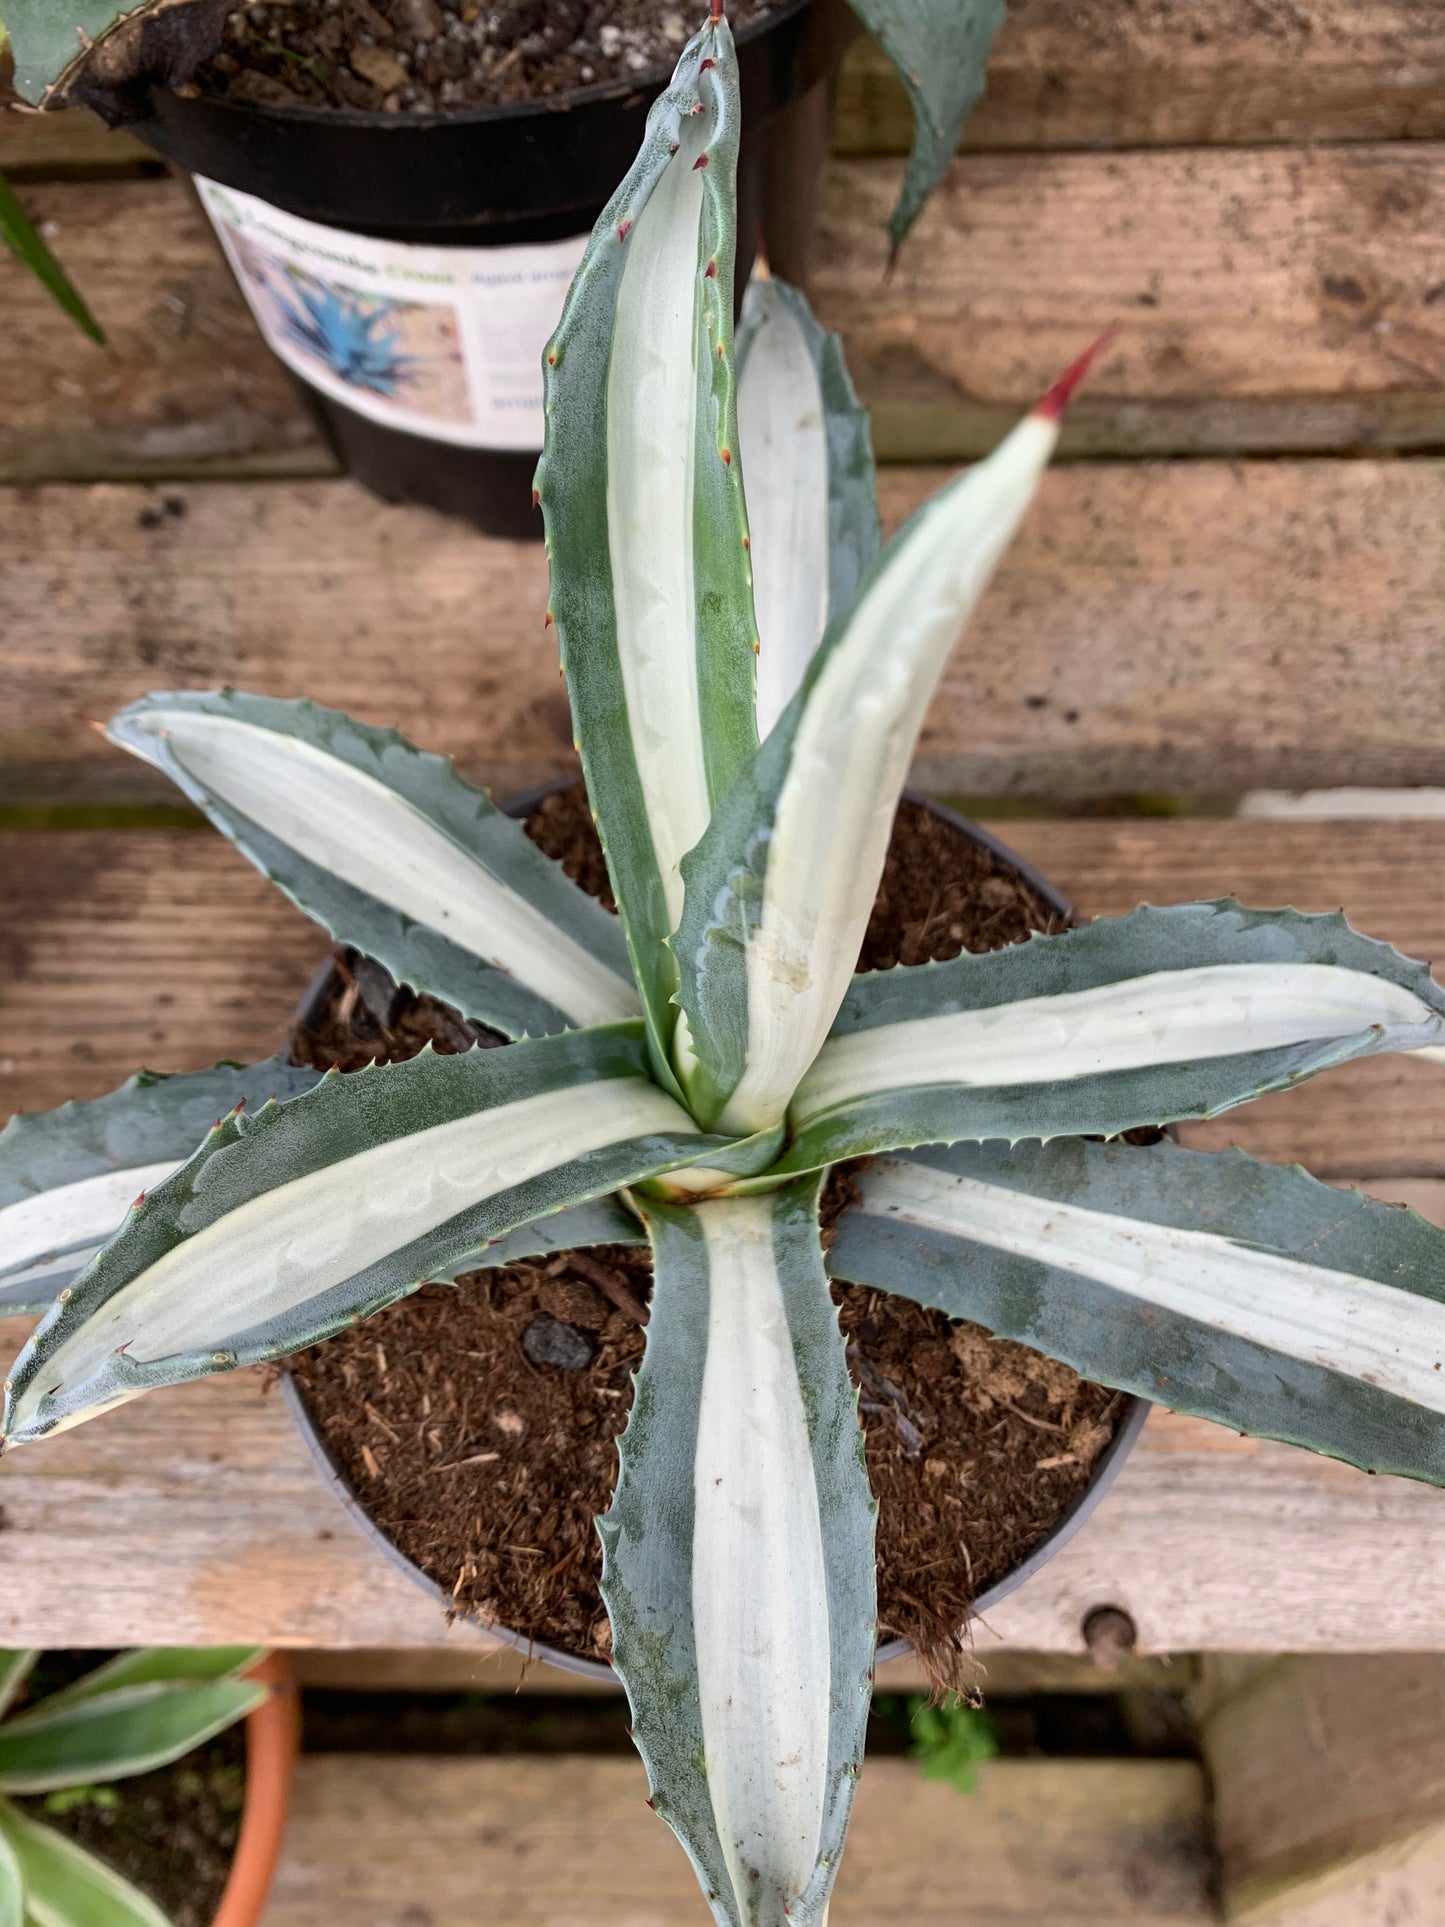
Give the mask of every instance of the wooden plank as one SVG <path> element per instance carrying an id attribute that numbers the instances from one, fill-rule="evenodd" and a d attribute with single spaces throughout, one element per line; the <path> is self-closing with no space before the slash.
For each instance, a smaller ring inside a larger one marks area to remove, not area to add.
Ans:
<path id="1" fill-rule="evenodd" d="M 944 680 L 921 743 L 918 780 L 940 793 L 1073 799 L 1109 795 L 1331 784 L 1445 783 L 1445 464 L 1418 461 L 1078 464 L 1054 470 Z M 0 629 L 7 637 L 7 675 L 0 683 L 0 801 L 170 799 L 171 787 L 86 728 L 147 688 L 232 683 L 278 695 L 308 694 L 404 732 L 507 793 L 571 766 L 571 728 L 553 640 L 542 631 L 546 565 L 539 547 L 490 542 L 436 515 L 384 506 L 347 483 L 0 490 Z M 944 479 L 943 471 L 886 471 L 881 489 L 886 516 L 894 524 Z"/>
<path id="2" fill-rule="evenodd" d="M 1296 1910 L 1333 1895 L 1352 1894 L 1362 1877 L 1445 1835 L 1445 1657 L 1389 1654 L 1337 1658 L 1291 1657 L 1277 1660 L 1222 1700 L 1203 1721 L 1201 1740 L 1211 1776 L 1225 1918 L 1252 1927 L 1294 1921 Z"/>
<path id="3" fill-rule="evenodd" d="M 990 58 L 988 88 L 964 131 L 968 149 L 1080 149 L 1445 137 L 1445 26 L 1434 0 L 1214 0 L 1192 0 L 1187 8 L 1140 0 L 1079 4 L 1074 0 L 1013 0 Z M 44 116 L 0 114 L 0 167 L 19 178 L 132 168 L 149 153 L 133 137 L 77 112 Z M 835 146 L 849 155 L 904 153 L 912 139 L 912 117 L 901 85 L 875 44 L 860 38 L 845 60 L 837 97 Z"/>
<path id="4" fill-rule="evenodd" d="M 280 1402 L 253 1371 L 157 1393 L 0 1461 L 4 1586 L 0 1593 L 0 1638 L 7 1644 L 106 1646 L 256 1642 L 281 1645 L 489 1648 L 482 1632 L 446 1618 L 357 1534 L 324 1486 Z M 1440 1640 L 1438 1601 L 1445 1578 L 1445 1511 L 1436 1492 L 1410 1481 L 1374 1479 L 1289 1447 L 1243 1439 L 1204 1423 L 1156 1412 L 1114 1488 L 1084 1532 L 974 1631 L 982 1660 L 1000 1648 L 1081 1654 L 1083 1618 L 1098 1604 L 1120 1605 L 1135 1619 L 1146 1652 L 1433 1650 Z M 7 1366 L 29 1327 L 0 1320 L 0 1358 Z"/>
<path id="5" fill-rule="evenodd" d="M 1125 330 L 1074 408 L 1064 445 L 1074 453 L 1224 453 L 1439 445 L 1445 428 L 1445 147 L 1426 143 L 1313 149 L 1182 150 L 1103 155 L 964 155 L 956 161 L 888 278 L 885 218 L 897 188 L 898 164 L 876 160 L 835 164 L 827 184 L 812 292 L 821 318 L 844 333 L 851 372 L 873 414 L 875 441 L 887 460 L 952 459 L 980 452 L 1092 335 L 1120 320 Z"/>
<path id="6" fill-rule="evenodd" d="M 194 1068 L 224 1056 L 255 1059 L 275 1049 L 324 943 L 318 932 L 217 836 L 177 832 L 13 833 L 0 837 L 0 901 L 17 906 L 0 933 L 0 1116 L 114 1088 L 140 1061 L 159 1071 Z M 1206 819 L 1017 823 L 1001 827 L 1019 851 L 1045 869 L 1088 915 L 1122 913 L 1142 899 L 1163 903 L 1232 894 L 1264 907 L 1288 903 L 1310 911 L 1344 906 L 1357 926 L 1425 960 L 1445 956 L 1445 883 L 1438 837 L 1429 823 L 1290 824 Z M 1323 1178 L 1445 1179 L 1445 1071 L 1414 1059 L 1387 1057 L 1351 1064 L 1210 1123 L 1184 1127 L 1188 1142 L 1209 1149 L 1235 1142 L 1272 1161 L 1301 1161 Z"/>
<path id="7" fill-rule="evenodd" d="M 979 150 L 1170 146 L 1441 137 L 1445 132 L 1445 22 L 1433 0 L 1193 0 L 1186 6 L 1140 0 L 1014 0 L 991 53 L 987 91 L 965 127 L 964 147 Z M 912 117 L 901 85 L 875 45 L 863 39 L 848 53 L 841 78 L 834 145 L 849 154 L 905 152 L 912 137 Z"/>
<path id="8" fill-rule="evenodd" d="M 300 1762 L 285 1847 L 265 1927 L 331 1927 L 340 1919 L 375 1927 L 470 1927 L 484 1919 L 525 1927 L 663 1927 L 703 1921 L 707 1913 L 682 1849 L 646 1806 L 646 1776 L 632 1760 L 574 1757 L 459 1758 L 321 1755 Z M 968 1918 L 994 1927 L 1191 1927 L 1212 1921 L 1204 1782 L 1195 1762 L 1004 1760 L 988 1764 L 971 1796 L 923 1779 L 908 1762 L 883 1759 L 865 1765 L 831 1916 L 837 1927 L 892 1927 L 902 1919 L 928 1927 L 955 1927 L 966 1894 Z"/>
<path id="9" fill-rule="evenodd" d="M 959 459 L 980 453 L 1100 328 L 1122 318 L 1128 326 L 1075 410 L 1064 444 L 1073 454 L 1190 454 L 1433 447 L 1445 441 L 1445 144 L 960 157 L 892 276 L 885 280 L 886 216 L 897 189 L 899 162 L 837 161 L 826 183 L 814 292 L 822 316 L 841 331 L 885 461 Z M 13 355 L 34 377 L 10 389 L 0 430 L 0 479 L 24 481 L 191 473 L 239 464 L 288 472 L 323 462 L 298 406 L 255 332 L 187 187 L 171 179 L 33 184 L 24 195 L 112 336 L 108 350 L 88 345 L 57 328 L 43 294 L 16 267 L 4 270 Z"/>
<path id="10" fill-rule="evenodd" d="M 96 116 L 82 109 L 46 113 L 0 111 L 0 169 L 14 182 L 63 178 L 105 178 L 165 167 L 155 154 L 126 129 L 108 129 Z"/>
<path id="11" fill-rule="evenodd" d="M 333 1647 L 482 1643 L 465 1628 L 453 1629 L 354 1535 L 317 1478 L 280 1405 L 251 1374 L 156 1394 L 0 1463 L 5 1585 L 0 1590 L 0 1642 L 109 1645 L 249 1639 Z M 996 1610 L 978 1642 L 1078 1653 L 1088 1610 L 1114 1603 L 1134 1616 L 1144 1651 L 1429 1649 L 1439 1643 L 1438 1597 L 1445 1580 L 1445 1511 L 1434 1492 L 1404 1481 L 1372 1480 L 1329 1461 L 1158 1414 L 1097 1520 L 1036 1580 Z M 0 997 L 4 1110 L 109 1089 L 141 1058 L 164 1070 L 271 1050 L 321 945 L 314 930 L 214 836 L 182 832 L 11 835 L 0 840 L 0 900 L 16 907 L 5 927 Z M 1277 824 L 1221 821 L 1013 825 L 1012 834 L 1091 910 L 1121 910 L 1143 893 L 1163 901 L 1233 884 L 1245 898 L 1346 905 L 1379 934 L 1429 956 L 1445 912 L 1430 824 Z M 1385 1063 L 1346 1068 L 1196 1134 L 1205 1142 L 1234 1136 L 1265 1156 L 1307 1156 L 1321 1171 L 1445 1172 L 1445 1080 L 1434 1066 Z M 9 1358 L 26 1329 L 15 1320 L 3 1332 Z M 1379 1071 L 1401 1080 L 1396 1092 L 1381 1089 Z"/>
<path id="12" fill-rule="evenodd" d="M 22 188 L 21 196 L 108 335 L 108 346 L 97 346 L 59 322 L 47 295 L 15 261 L 0 263 L 9 379 L 0 408 L 0 480 L 27 482 L 54 477 L 225 473 L 325 473 L 333 469 L 284 370 L 265 348 L 189 187 L 169 178 L 62 183 Z"/>

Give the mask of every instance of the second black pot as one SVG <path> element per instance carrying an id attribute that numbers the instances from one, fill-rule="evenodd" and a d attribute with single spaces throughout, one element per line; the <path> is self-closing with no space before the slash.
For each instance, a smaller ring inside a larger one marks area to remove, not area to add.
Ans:
<path id="1" fill-rule="evenodd" d="M 386 500 L 419 502 L 465 518 L 492 535 L 540 539 L 541 517 L 531 504 L 531 482 L 541 444 L 541 350 L 555 323 L 584 239 L 640 148 L 647 112 L 669 75 L 660 67 L 627 86 L 611 83 L 552 98 L 449 113 L 384 113 L 282 106 L 152 89 L 149 116 L 134 129 L 154 149 L 191 174 L 264 336 L 289 369 L 324 437 L 345 469 Z M 761 237 L 777 272 L 802 281 L 827 146 L 829 79 L 857 25 L 843 0 L 783 0 L 737 36 L 744 125 L 739 168 L 739 292 Z"/>

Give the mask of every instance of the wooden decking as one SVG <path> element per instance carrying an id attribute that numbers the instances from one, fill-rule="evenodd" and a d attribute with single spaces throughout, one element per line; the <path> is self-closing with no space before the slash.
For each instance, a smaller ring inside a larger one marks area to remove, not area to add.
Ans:
<path id="1" fill-rule="evenodd" d="M 908 130 L 902 95 L 865 49 L 845 71 L 814 291 L 873 410 L 890 523 L 978 450 L 1107 322 L 1125 325 L 1071 423 L 1064 454 L 931 710 L 915 775 L 925 788 L 967 797 L 1092 915 L 1199 895 L 1335 909 L 1414 954 L 1445 959 L 1445 844 L 1439 819 L 1410 815 L 1276 822 L 1231 814 L 1252 789 L 1445 786 L 1445 10 L 1419 0 L 1015 0 L 962 154 L 889 281 L 882 232 Z M 13 265 L 0 261 L 7 373 L 0 417 L 0 1115 L 110 1088 L 140 1061 L 167 1071 L 272 1050 L 322 947 L 317 934 L 158 782 L 85 726 L 149 687 L 227 683 L 332 702 L 405 731 L 505 793 L 574 766 L 537 549 L 488 541 L 426 512 L 384 507 L 338 476 L 248 317 L 188 190 L 133 142 L 78 117 L 0 116 L 0 157 L 111 334 L 104 351 L 75 336 Z M 0 1465 L 0 1639 L 10 1645 L 263 1639 L 294 1647 L 414 1649 L 413 1665 L 457 1659 L 482 1687 L 516 1682 L 516 1664 L 435 1610 L 365 1548 L 323 1490 L 275 1398 L 250 1374 L 160 1394 Z M 1076 1654 L 1091 1606 L 1126 1606 L 1148 1651 L 1430 1652 L 1445 1644 L 1445 1508 L 1438 1495 L 1160 1413 L 1090 1529 L 978 1630 L 980 1651 Z M 647 1927 L 697 1910 L 683 1858 L 641 1804 L 637 1769 L 619 1761 L 317 1758 L 304 1762 L 273 1927 L 459 1927 L 476 1919 Z M 904 1920 L 1170 1927 L 1218 1918 L 1208 1787 L 1192 1761 L 1002 1761 L 969 1803 L 889 1760 L 869 1767 L 835 1918 L 844 1927 Z M 1378 1059 L 1187 1133 L 1411 1201 L 1445 1222 L 1445 1070 Z M 1341 1900 L 1316 1891 L 1291 1927 L 1367 1927 L 1439 1912 L 1433 1860 L 1412 1897 L 1382 1873 Z M 1245 1892 L 1291 1830 L 1240 1847 L 1226 1802 L 1227 1878 Z M 1259 1703 L 1309 1737 L 1314 1688 L 1283 1682 Z M 1226 1752 L 1257 1758 L 1250 1718 L 1235 1711 L 1210 1762 L 1240 1792 Z M 1334 1838 L 1288 1863 L 1301 1881 L 1342 1852 Z M 0 1326 L 7 1359 L 26 1328 Z"/>

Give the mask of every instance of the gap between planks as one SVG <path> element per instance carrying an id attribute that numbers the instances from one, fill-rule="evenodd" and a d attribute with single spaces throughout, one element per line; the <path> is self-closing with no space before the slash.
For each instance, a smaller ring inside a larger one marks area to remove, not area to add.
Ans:
<path id="1" fill-rule="evenodd" d="M 1074 456 L 1275 453 L 1445 448 L 1445 142 L 1312 149 L 1168 150 L 1120 154 L 966 155 L 958 159 L 888 278 L 885 221 L 898 187 L 899 162 L 835 161 L 826 184 L 812 293 L 822 320 L 840 331 L 885 462 L 967 459 L 987 449 L 1095 333 L 1120 320 L 1126 326 L 1071 413 L 1063 447 Z M 23 193 L 111 337 L 103 349 L 58 326 L 48 298 L 16 264 L 2 267 L 10 358 L 26 379 L 10 384 L 0 425 L 0 479 L 16 482 L 326 470 L 330 465 L 287 378 L 261 341 L 189 188 L 165 179 L 36 184 Z"/>
<path id="2" fill-rule="evenodd" d="M 915 776 L 934 793 L 1063 800 L 1236 789 L 1445 783 L 1445 463 L 1416 461 L 1071 464 L 1054 470 L 946 672 L 925 724 Z M 233 684 L 279 696 L 307 695 L 401 731 L 507 795 L 573 768 L 572 727 L 553 637 L 543 630 L 547 570 L 541 546 L 490 541 L 436 514 L 384 505 L 347 482 L 187 485 L 158 491 L 124 484 L 0 491 L 0 631 L 6 635 L 7 673 L 0 685 L 0 803 L 175 803 L 174 788 L 87 728 L 148 689 Z M 944 470 L 888 470 L 881 477 L 882 506 L 894 526 L 947 477 Z"/>

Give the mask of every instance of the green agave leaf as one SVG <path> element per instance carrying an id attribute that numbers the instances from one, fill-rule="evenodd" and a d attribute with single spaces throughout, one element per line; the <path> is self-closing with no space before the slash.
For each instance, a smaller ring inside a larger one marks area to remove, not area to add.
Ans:
<path id="1" fill-rule="evenodd" d="M 0 1134 L 0 1314 L 43 1311 L 119 1227 L 132 1200 L 162 1182 L 192 1153 L 218 1119 L 237 1105 L 288 1099 L 315 1085 L 319 1074 L 272 1058 L 247 1067 L 224 1063 L 204 1071 L 168 1076 L 142 1071 L 117 1090 L 89 1102 L 69 1102 L 48 1113 L 14 1115 Z"/>
<path id="2" fill-rule="evenodd" d="M 636 1742 L 648 1768 L 654 1805 L 685 1846 L 721 1927 L 816 1927 L 824 1921 L 863 1750 L 875 1635 L 874 1521 L 853 1389 L 823 1268 L 813 1180 L 762 1197 L 709 1201 L 692 1210 L 647 1207 L 657 1264 L 646 1350 L 628 1427 L 620 1443 L 620 1477 L 612 1508 L 598 1524 L 604 1547 L 603 1592 L 613 1627 L 613 1663 L 628 1693 Z"/>
<path id="3" fill-rule="evenodd" d="M 52 1829 L 19 1812 L 7 1801 L 0 1800 L 0 1832 L 23 1881 L 26 1927 L 171 1927 L 171 1923 L 153 1902 L 96 1857 Z"/>
<path id="4" fill-rule="evenodd" d="M 754 620 L 737 433 L 732 335 L 736 160 L 740 110 L 735 52 L 725 21 L 710 22 L 684 51 L 671 83 L 652 108 L 640 156 L 598 221 L 545 358 L 547 441 L 537 477 L 551 571 L 550 614 L 556 623 L 581 753 L 634 969 L 647 1009 L 659 1075 L 671 1079 L 667 1053 L 677 972 L 664 945 L 682 910 L 681 858 L 704 832 L 711 808 L 756 746 L 753 695 Z"/>
<path id="5" fill-rule="evenodd" d="M 451 1057 L 432 1054 L 323 1081 L 292 1102 L 225 1118 L 187 1164 L 130 1212 L 122 1229 L 42 1321 L 6 1383 L 5 1433 L 13 1444 L 67 1426 L 158 1385 L 177 1383 L 298 1350 L 393 1302 L 467 1254 L 531 1221 L 723 1149 L 647 1078 L 645 1042 L 640 1022 Z"/>
<path id="6" fill-rule="evenodd" d="M 924 204 L 941 181 L 956 150 L 967 115 L 984 90 L 986 65 L 992 41 L 1005 20 L 1005 0 L 848 0 L 852 8 L 882 47 L 902 80 L 914 112 L 915 142 L 889 229 L 895 255 Z"/>
<path id="7" fill-rule="evenodd" d="M 239 1677 L 266 1654 L 267 1648 L 254 1646 L 228 1646 L 220 1647 L 151 1647 L 124 1652 L 46 1698 L 37 1710 L 51 1711 L 124 1688 L 161 1683 L 192 1683 Z"/>
<path id="8" fill-rule="evenodd" d="M 753 587 L 760 641 L 757 681 L 758 729 L 766 736 L 792 699 L 831 617 L 846 614 L 878 556 L 882 541 L 869 422 L 848 375 L 839 338 L 819 326 L 803 294 L 780 280 L 754 277 L 747 288 L 737 342 L 739 430 L 752 532 Z"/>
<path id="9" fill-rule="evenodd" d="M 7 1711 L 24 1685 L 38 1657 L 38 1649 L 7 1649 L 0 1652 L 0 1717 Z"/>
<path id="10" fill-rule="evenodd" d="M 1359 1055 L 1410 1049 L 1445 1035 L 1445 994 L 1422 965 L 1354 931 L 1342 916 L 1253 911 L 1227 900 L 1137 911 L 997 952 L 857 977 L 828 1040 L 795 1096 L 792 1144 L 781 1168 L 804 1169 L 835 1158 L 929 1142 L 1121 1133 L 1132 1128 L 1213 1115 Z"/>
<path id="11" fill-rule="evenodd" d="M 691 1108 L 706 1125 L 739 1135 L 775 1125 L 821 1046 L 846 992 L 883 869 L 894 813 L 926 707 L 949 655 L 1030 501 L 1055 443 L 1064 398 L 1087 364 L 1087 356 L 990 457 L 932 500 L 888 543 L 849 613 L 833 622 L 781 719 L 719 805 L 701 842 L 684 860 L 685 908 L 675 943 L 682 1009 L 676 1060 Z"/>
<path id="12" fill-rule="evenodd" d="M 217 43 L 225 9 L 223 0 L 100 0 L 7 0 L 3 20 L 14 54 L 14 86 L 22 100 L 53 107 L 78 101 L 111 111 L 129 84 L 147 73 L 173 84 L 187 79 L 196 64 Z"/>
<path id="13" fill-rule="evenodd" d="M 0 1790 L 13 1794 L 39 1794 L 60 1788 L 126 1778 L 172 1762 L 237 1721 L 265 1700 L 268 1688 L 256 1683 L 224 1678 L 200 1682 L 159 1680 L 122 1687 L 58 1705 L 47 1701 L 0 1727 Z"/>
<path id="14" fill-rule="evenodd" d="M 1445 1483 L 1445 1234 L 1411 1211 L 1320 1184 L 1298 1169 L 1261 1165 L 1237 1150 L 1218 1155 L 1062 1140 L 1048 1146 L 963 1146 L 879 1160 L 862 1172 L 860 1202 L 843 1217 L 828 1263 L 835 1276 L 908 1297 L 1039 1349 L 1097 1380 L 1249 1433 L 1286 1440 L 1366 1468 Z"/>
<path id="15" fill-rule="evenodd" d="M 420 751 L 392 730 L 375 729 L 308 701 L 286 701 L 227 691 L 154 693 L 119 713 L 109 727 L 110 738 L 165 771 L 263 873 L 336 938 L 379 960 L 400 983 L 431 993 L 511 1038 L 631 1018 L 641 1009 L 616 920 L 569 880 L 483 792 L 464 782 L 446 759 Z"/>
<path id="16" fill-rule="evenodd" d="M 0 1927 L 25 1927 L 25 1904 L 24 1884 L 19 1861 L 0 1823 Z"/>
<path id="17" fill-rule="evenodd" d="M 105 336 L 84 301 L 69 279 L 4 176 L 0 173 L 0 237 L 14 255 L 37 279 L 60 308 L 96 343 L 104 345 Z"/>

